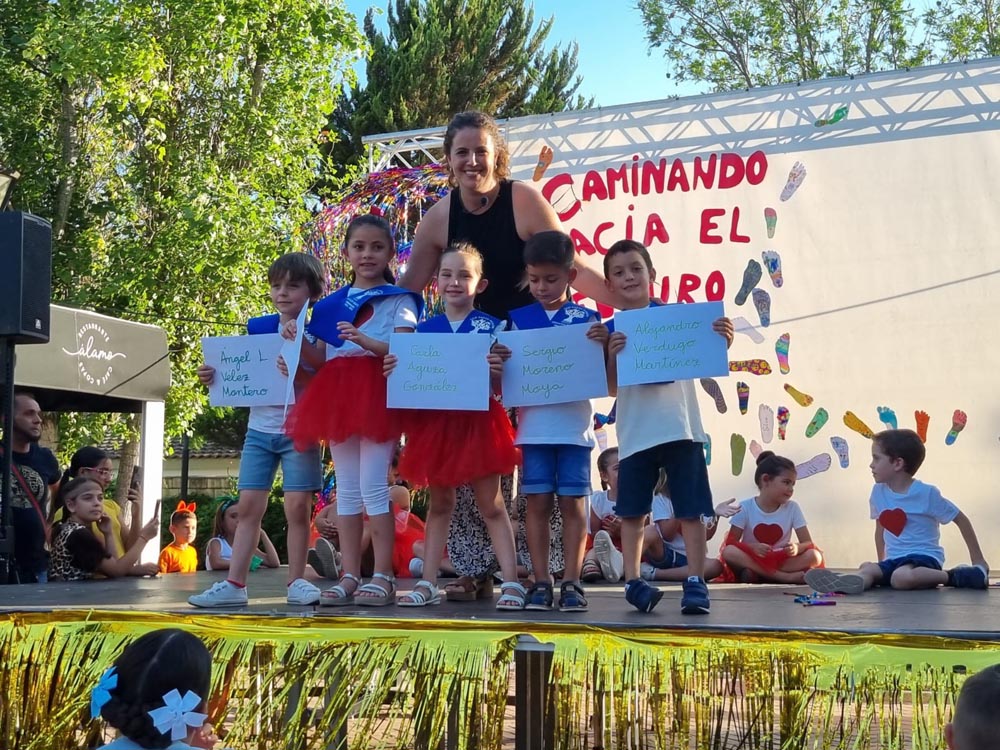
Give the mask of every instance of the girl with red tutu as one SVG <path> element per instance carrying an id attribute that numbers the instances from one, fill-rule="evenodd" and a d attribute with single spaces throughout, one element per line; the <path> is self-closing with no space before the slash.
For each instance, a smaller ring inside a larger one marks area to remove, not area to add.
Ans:
<path id="1" fill-rule="evenodd" d="M 347 227 L 344 252 L 354 272 L 350 283 L 315 304 L 307 331 L 318 340 L 316 346 L 303 345 L 303 360 L 319 369 L 289 414 L 285 428 L 297 446 L 328 441 L 337 477 L 339 534 L 344 572 L 339 582 L 321 594 L 320 605 L 329 606 L 359 605 L 380 607 L 395 602 L 395 582 L 392 565 L 394 526 L 386 477 L 401 429 L 396 413 L 386 408 L 386 384 L 382 372 L 391 332 L 413 332 L 423 303 L 416 293 L 394 286 L 389 263 L 395 252 L 390 226 L 383 218 L 373 215 L 358 215 Z M 361 543 L 363 531 L 363 511 L 368 514 L 374 557 L 374 571 L 371 582 L 361 585 Z M 294 319 L 281 331 L 287 339 L 295 336 L 296 328 Z"/>
<path id="2" fill-rule="evenodd" d="M 758 496 L 742 501 L 739 509 L 730 519 L 731 528 L 721 551 L 722 559 L 732 570 L 736 580 L 744 582 L 758 582 L 803 584 L 805 571 L 823 565 L 822 553 L 813 543 L 803 514 L 798 504 L 792 500 L 797 473 L 793 461 L 765 450 L 758 457 L 754 479 L 759 491 Z M 790 540 L 794 528 L 797 543 Z"/>
<path id="3" fill-rule="evenodd" d="M 488 411 L 411 411 L 405 418 L 406 443 L 399 464 L 399 475 L 413 484 L 429 487 L 430 498 L 425 530 L 424 576 L 410 593 L 399 598 L 399 606 L 417 607 L 441 603 L 441 594 L 437 585 L 437 573 L 442 561 L 455 499 L 456 486 L 472 484 L 477 506 L 484 520 L 503 575 L 502 594 L 496 605 L 497 609 L 523 609 L 526 590 L 518 583 L 514 536 L 509 516 L 499 492 L 500 475 L 511 473 L 521 458 L 513 443 L 514 433 L 507 415 L 497 400 L 491 397 Z M 417 333 L 462 333 L 493 335 L 503 327 L 502 322 L 474 308 L 475 297 L 486 288 L 482 257 L 470 244 L 458 244 L 447 248 L 441 255 L 436 284 L 445 302 L 445 313 L 425 321 L 417 327 Z M 491 374 L 498 378 L 502 367 L 498 356 L 490 354 Z M 397 360 L 391 354 L 386 359 L 386 375 L 392 372 Z"/>

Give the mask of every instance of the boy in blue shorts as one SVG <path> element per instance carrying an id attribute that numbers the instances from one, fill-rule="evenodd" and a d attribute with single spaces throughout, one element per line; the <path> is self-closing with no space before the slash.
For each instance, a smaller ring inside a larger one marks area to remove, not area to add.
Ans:
<path id="1" fill-rule="evenodd" d="M 871 518 L 875 521 L 875 539 L 878 562 L 865 562 L 856 573 L 841 574 L 825 569 L 814 569 L 806 573 L 805 581 L 817 591 L 828 593 L 859 594 L 873 586 L 882 585 L 898 589 L 925 589 L 945 585 L 961 588 L 987 589 L 989 570 L 970 520 L 950 501 L 942 497 L 939 489 L 913 478 L 926 456 L 925 446 L 916 432 L 906 429 L 880 431 L 873 439 L 871 470 L 876 483 L 870 497 Z M 973 564 L 944 570 L 944 551 L 940 544 L 940 525 L 952 522 L 957 525 L 966 543 Z"/>
<path id="2" fill-rule="evenodd" d="M 681 610 L 683 614 L 708 614 L 710 605 L 707 586 L 704 579 L 707 543 L 701 517 L 714 515 L 703 444 L 707 439 L 702 425 L 693 380 L 617 387 L 617 356 L 626 346 L 626 333 L 614 331 L 608 341 L 608 378 L 611 395 L 617 395 L 617 417 L 616 426 L 620 452 L 617 512 L 622 519 L 621 535 L 625 564 L 625 599 L 642 612 L 652 611 L 664 593 L 639 577 L 644 521 L 651 508 L 653 493 L 661 468 L 666 471 L 669 493 L 687 553 L 688 576 L 683 583 Z M 606 286 L 621 300 L 624 310 L 650 307 L 650 285 L 656 275 L 646 246 L 631 240 L 621 240 L 612 245 L 604 259 Z M 723 317 L 713 322 L 713 330 L 732 344 L 734 330 L 730 319 Z"/>
<path id="3" fill-rule="evenodd" d="M 261 536 L 261 523 L 279 463 L 283 474 L 284 508 L 287 522 L 288 572 L 287 602 L 291 605 L 310 605 L 319 603 L 321 589 L 304 579 L 313 494 L 322 487 L 321 459 L 318 446 L 296 452 L 291 439 L 284 434 L 285 409 L 281 406 L 255 406 L 250 409 L 249 423 L 241 457 L 238 483 L 239 495 L 239 519 L 235 534 L 228 578 L 218 582 L 202 593 L 188 598 L 190 605 L 203 608 L 247 606 L 246 578 Z M 323 268 L 317 259 L 309 254 L 297 252 L 281 256 L 269 267 L 270 298 L 278 313 L 249 320 L 248 329 L 251 334 L 277 333 L 287 321 L 296 319 L 304 306 L 315 302 L 323 292 Z M 198 377 L 203 384 L 209 385 L 215 378 L 215 369 L 203 364 L 198 370 Z"/>

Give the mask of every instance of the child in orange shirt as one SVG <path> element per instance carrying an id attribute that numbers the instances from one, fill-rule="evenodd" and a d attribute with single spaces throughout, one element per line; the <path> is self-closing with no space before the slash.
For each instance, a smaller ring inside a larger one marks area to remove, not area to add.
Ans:
<path id="1" fill-rule="evenodd" d="M 175 511 L 171 516 L 169 529 L 173 537 L 173 542 L 162 550 L 159 557 L 159 573 L 182 573 L 195 572 L 198 564 L 197 550 L 193 545 L 197 532 L 196 503 L 187 504 L 180 500 Z"/>

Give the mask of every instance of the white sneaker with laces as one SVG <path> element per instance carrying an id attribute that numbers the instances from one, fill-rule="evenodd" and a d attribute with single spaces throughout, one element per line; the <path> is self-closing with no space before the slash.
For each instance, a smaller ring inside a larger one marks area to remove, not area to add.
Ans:
<path id="1" fill-rule="evenodd" d="M 642 578 L 648 581 L 653 581 L 655 578 L 655 569 L 653 565 L 643 562 L 640 566 L 640 574 Z"/>
<path id="2" fill-rule="evenodd" d="M 323 568 L 322 575 L 332 580 L 339 581 L 341 573 L 340 558 L 340 554 L 332 543 L 327 539 L 323 537 L 318 537 L 313 548 Z"/>
<path id="3" fill-rule="evenodd" d="M 203 608 L 230 607 L 242 607 L 248 605 L 248 596 L 246 587 L 238 587 L 225 580 L 221 580 L 200 594 L 189 597 L 188 602 L 193 606 Z"/>
<path id="4" fill-rule="evenodd" d="M 604 530 L 600 530 L 594 536 L 593 549 L 596 560 L 606 581 L 617 582 L 621 580 L 624 570 L 622 553 L 615 548 L 609 533 Z"/>
<path id="5" fill-rule="evenodd" d="M 288 584 L 287 595 L 287 604 L 293 605 L 305 606 L 319 604 L 321 592 L 319 588 L 303 578 L 299 578 Z"/>

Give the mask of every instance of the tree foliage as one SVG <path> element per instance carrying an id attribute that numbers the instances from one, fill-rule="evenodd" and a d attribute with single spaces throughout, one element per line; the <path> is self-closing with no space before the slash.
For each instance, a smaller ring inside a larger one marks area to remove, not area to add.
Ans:
<path id="1" fill-rule="evenodd" d="M 239 324 L 266 307 L 266 267 L 279 253 L 300 249 L 298 229 L 308 217 L 304 197 L 320 167 L 315 141 L 364 41 L 340 0 L 246 0 L 236 4 L 209 0 L 0 0 L 0 162 L 20 169 L 24 176 L 16 197 L 17 205 L 53 221 L 53 297 L 56 301 L 157 324 L 167 329 L 174 383 L 167 404 L 168 434 L 181 434 L 205 402 L 194 378 L 202 335 L 239 334 Z"/>
<path id="2" fill-rule="evenodd" d="M 958 60 L 973 59 L 1000 55 L 1000 3 L 996 0 L 938 0 L 937 5 L 926 13 L 925 22 L 942 51 L 943 58 L 947 60 Z"/>

